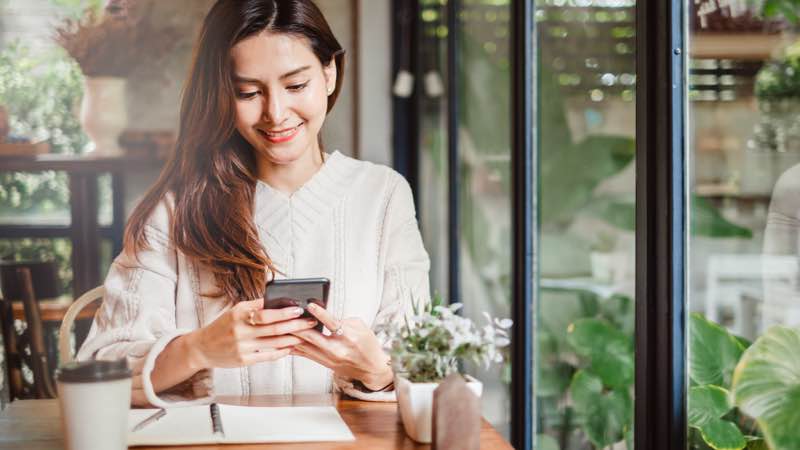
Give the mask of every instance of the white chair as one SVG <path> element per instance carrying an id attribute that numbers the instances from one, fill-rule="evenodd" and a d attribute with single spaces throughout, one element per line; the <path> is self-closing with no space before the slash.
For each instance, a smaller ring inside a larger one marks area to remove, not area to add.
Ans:
<path id="1" fill-rule="evenodd" d="M 73 323 L 75 319 L 83 308 L 90 303 L 97 300 L 102 300 L 105 291 L 103 285 L 90 290 L 81 296 L 70 305 L 64 317 L 59 329 L 59 356 L 60 364 L 64 364 L 71 361 L 73 358 L 71 347 L 71 331 Z"/>

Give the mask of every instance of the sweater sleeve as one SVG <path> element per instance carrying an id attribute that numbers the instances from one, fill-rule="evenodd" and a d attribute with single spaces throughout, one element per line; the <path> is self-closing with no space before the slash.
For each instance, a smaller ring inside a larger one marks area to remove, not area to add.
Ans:
<path id="1" fill-rule="evenodd" d="M 396 178 L 387 203 L 385 217 L 381 230 L 381 241 L 380 248 L 385 257 L 382 295 L 378 312 L 372 327 L 375 331 L 383 324 L 399 320 L 413 313 L 413 304 L 424 305 L 430 302 L 430 294 L 429 277 L 430 261 L 422 240 L 417 221 L 412 192 L 408 182 L 398 174 L 394 173 Z M 354 388 L 352 383 L 337 379 L 337 384 L 346 394 L 362 400 L 377 401 L 395 401 L 395 392 L 391 390 L 375 392 L 364 392 Z"/>
<path id="2" fill-rule="evenodd" d="M 149 248 L 132 255 L 123 252 L 113 262 L 104 283 L 105 291 L 101 307 L 96 315 L 88 337 L 77 354 L 77 360 L 127 358 L 133 374 L 132 403 L 165 407 L 207 402 L 211 394 L 211 370 L 203 370 L 181 383 L 157 395 L 153 388 L 151 376 L 157 357 L 172 340 L 193 330 L 176 328 L 177 251 L 169 240 L 167 205 L 163 202 L 156 209 L 146 225 L 146 232 Z"/>
<path id="3" fill-rule="evenodd" d="M 785 324 L 796 324 L 800 318 L 800 312 L 796 306 L 800 297 L 797 287 L 796 261 L 800 248 L 800 178 L 800 166 L 794 166 L 785 172 L 776 182 L 768 212 L 763 244 L 764 264 L 762 270 L 764 274 L 763 280 L 764 298 L 762 315 L 763 325 L 768 326 L 778 323 Z"/>
<path id="4" fill-rule="evenodd" d="M 381 249 L 385 252 L 384 277 L 381 302 L 373 327 L 374 328 L 390 321 L 401 320 L 404 316 L 411 315 L 414 302 L 421 306 L 430 302 L 430 292 L 429 277 L 430 261 L 422 240 L 417 221 L 412 192 L 408 183 L 401 175 L 397 175 L 397 181 L 387 204 L 386 217 L 383 227 Z"/>

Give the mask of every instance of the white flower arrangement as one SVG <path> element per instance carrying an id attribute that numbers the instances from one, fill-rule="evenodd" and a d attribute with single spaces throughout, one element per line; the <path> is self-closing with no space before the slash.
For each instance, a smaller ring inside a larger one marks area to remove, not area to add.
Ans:
<path id="1" fill-rule="evenodd" d="M 459 372 L 458 361 L 463 360 L 470 360 L 488 368 L 491 363 L 499 363 L 503 361 L 503 355 L 500 349 L 510 343 L 507 330 L 514 324 L 510 319 L 492 319 L 488 313 L 483 313 L 489 322 L 480 329 L 470 319 L 455 314 L 464 306 L 458 302 L 445 307 L 440 298 L 434 298 L 432 302 L 421 309 L 415 304 L 414 315 L 402 322 L 391 322 L 381 328 L 386 337 L 386 348 L 391 357 L 393 368 L 396 374 L 403 376 L 412 382 L 438 382 L 452 373 Z"/>

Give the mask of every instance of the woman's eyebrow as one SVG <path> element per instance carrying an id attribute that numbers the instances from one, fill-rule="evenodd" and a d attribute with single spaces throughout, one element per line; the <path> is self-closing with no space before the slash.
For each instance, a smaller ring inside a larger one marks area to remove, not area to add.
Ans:
<path id="1" fill-rule="evenodd" d="M 233 76 L 233 81 L 237 83 L 263 83 L 259 79 L 247 77 L 234 73 Z M 278 77 L 282 80 L 293 76 L 307 70 L 312 67 L 308 65 L 290 71 Z"/>

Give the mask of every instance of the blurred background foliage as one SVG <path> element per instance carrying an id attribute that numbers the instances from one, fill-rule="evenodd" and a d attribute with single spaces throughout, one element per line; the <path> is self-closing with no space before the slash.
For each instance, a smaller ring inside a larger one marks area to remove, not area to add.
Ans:
<path id="1" fill-rule="evenodd" d="M 17 41 L 5 43 L 0 50 L 0 103 L 8 109 L 11 134 L 35 141 L 47 141 L 53 154 L 82 154 L 89 141 L 79 123 L 77 113 L 83 94 L 83 77 L 77 64 L 55 43 L 39 46 L 35 48 Z M 68 178 L 65 173 L 49 171 L 36 173 L 14 172 L 0 172 L 0 224 L 30 224 L 69 225 L 69 193 Z M 57 262 L 64 292 L 68 292 L 72 285 L 71 247 L 68 239 L 24 239 L 0 239 L 0 258 L 8 260 L 53 260 Z M 64 17 L 80 17 L 87 7 L 101 9 L 102 0 L 50 0 Z M 7 1 L 0 3 L 0 11 L 7 5 Z M 101 193 L 101 199 L 109 196 Z"/>

